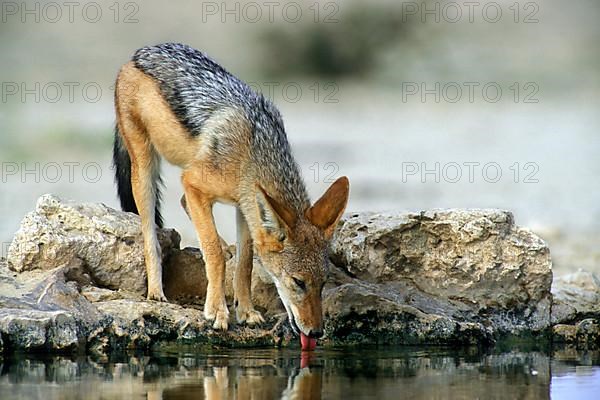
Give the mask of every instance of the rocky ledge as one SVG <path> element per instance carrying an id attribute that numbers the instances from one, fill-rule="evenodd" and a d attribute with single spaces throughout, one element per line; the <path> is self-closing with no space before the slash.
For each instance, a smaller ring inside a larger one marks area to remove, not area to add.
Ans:
<path id="1" fill-rule="evenodd" d="M 515 225 L 511 213 L 498 210 L 434 210 L 417 213 L 358 213 L 346 215 L 336 233 L 330 256 L 330 276 L 324 291 L 324 311 L 326 319 L 326 338 L 320 342 L 325 345 L 354 344 L 490 344 L 506 336 L 545 338 L 585 346 L 597 346 L 599 341 L 600 286 L 597 278 L 585 271 L 552 283 L 550 252 L 544 241 L 528 230 Z M 274 287 L 256 259 L 253 277 L 253 301 L 266 317 L 265 325 L 255 328 L 235 325 L 233 319 L 227 332 L 214 331 L 201 313 L 206 284 L 202 256 L 197 248 L 180 248 L 179 234 L 171 229 L 160 230 L 159 238 L 163 253 L 164 286 L 168 304 L 145 300 L 146 282 L 139 217 L 114 210 L 102 204 L 79 204 L 66 202 L 46 194 L 38 200 L 35 210 L 25 217 L 9 248 L 7 260 L 0 260 L 0 347 L 5 351 L 86 351 L 105 352 L 121 349 L 154 349 L 173 345 L 200 346 L 274 346 L 297 345 Z M 231 303 L 234 246 L 226 247 L 228 280 L 227 295 Z"/>

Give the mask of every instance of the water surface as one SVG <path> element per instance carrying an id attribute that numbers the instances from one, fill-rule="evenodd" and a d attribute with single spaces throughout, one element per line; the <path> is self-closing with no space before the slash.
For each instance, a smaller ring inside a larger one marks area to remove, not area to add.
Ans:
<path id="1" fill-rule="evenodd" d="M 550 351 L 523 351 L 516 349 L 493 350 L 396 347 L 397 348 L 331 349 L 302 354 L 296 350 L 227 350 L 204 353 L 192 352 L 156 353 L 148 355 L 113 355 L 109 357 L 77 356 L 42 357 L 15 356 L 1 360 L 0 399 L 294 399 L 447 399 L 548 399 L 595 399 L 600 392 L 600 353 L 596 351 L 578 351 L 566 349 Z"/>

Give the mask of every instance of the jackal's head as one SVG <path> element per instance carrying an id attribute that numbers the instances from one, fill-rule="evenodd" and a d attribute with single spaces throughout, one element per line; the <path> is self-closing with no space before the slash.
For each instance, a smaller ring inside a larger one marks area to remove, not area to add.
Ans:
<path id="1" fill-rule="evenodd" d="M 322 292 L 328 274 L 328 252 L 329 242 L 346 206 L 349 192 L 349 183 L 347 177 L 341 177 L 331 185 L 324 195 L 301 215 L 272 198 L 261 187 L 257 192 L 257 205 L 261 226 L 255 238 L 255 243 L 262 263 L 273 279 L 281 299 L 287 311 L 293 329 L 311 338 L 318 338 L 323 335 Z"/>

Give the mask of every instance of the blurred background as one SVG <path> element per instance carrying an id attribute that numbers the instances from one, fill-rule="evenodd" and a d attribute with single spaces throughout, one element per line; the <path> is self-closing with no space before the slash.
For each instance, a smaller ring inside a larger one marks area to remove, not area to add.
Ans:
<path id="1" fill-rule="evenodd" d="M 2 1 L 0 31 L 0 238 L 3 256 L 24 214 L 33 209 L 37 198 L 45 192 L 80 202 L 101 202 L 118 209 L 111 165 L 112 132 L 114 124 L 113 83 L 119 68 L 141 46 L 169 41 L 182 42 L 206 52 L 224 67 L 273 99 L 283 114 L 288 134 L 312 198 L 316 199 L 337 176 L 348 175 L 352 184 L 348 211 L 416 210 L 457 207 L 506 209 L 514 212 L 516 223 L 535 231 L 550 243 L 556 276 L 582 267 L 600 273 L 600 190 L 597 179 L 600 173 L 600 138 L 599 134 L 600 72 L 600 3 L 592 0 L 517 2 L 513 0 L 489 2 L 419 1 L 259 1 L 255 2 L 187 1 L 153 2 L 111 0 L 94 2 Z M 181 232 L 184 245 L 196 245 L 194 232 L 178 201 L 182 193 L 177 169 L 163 163 L 165 224 Z M 219 205 L 215 212 L 220 232 L 231 243 L 234 239 L 234 209 Z"/>

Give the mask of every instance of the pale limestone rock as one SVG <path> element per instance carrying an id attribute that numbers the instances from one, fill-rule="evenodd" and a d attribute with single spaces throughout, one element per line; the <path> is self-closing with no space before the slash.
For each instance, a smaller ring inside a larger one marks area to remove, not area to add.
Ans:
<path id="1" fill-rule="evenodd" d="M 511 214 L 503 210 L 436 210 L 417 213 L 359 213 L 349 215 L 338 230 L 332 248 L 332 261 L 356 280 L 382 285 L 398 282 L 427 297 L 438 299 L 444 304 L 442 315 L 446 315 L 454 307 L 468 322 L 485 322 L 496 331 L 514 333 L 541 330 L 550 327 L 550 315 L 552 270 L 549 250 L 544 241 L 531 232 L 515 225 Z M 413 306 L 424 309 L 418 302 Z"/>
<path id="2" fill-rule="evenodd" d="M 510 213 L 497 210 L 435 210 L 418 213 L 362 213 L 345 216 L 332 243 L 330 276 L 323 294 L 327 337 L 320 342 L 325 344 L 352 343 L 490 343 L 506 334 L 526 335 L 540 333 L 551 326 L 551 263 L 548 249 L 543 240 L 525 229 L 516 226 Z M 243 346 L 288 344 L 292 338 L 278 295 L 268 275 L 256 259 L 253 274 L 253 302 L 268 318 L 263 327 L 251 328 L 235 325 L 233 308 L 230 331 L 216 333 L 203 318 L 202 308 L 206 291 L 206 277 L 201 252 L 194 248 L 179 249 L 179 236 L 174 230 L 159 230 L 163 254 L 163 281 L 169 304 L 145 300 L 146 282 L 139 217 L 98 204 L 66 203 L 51 195 L 41 196 L 34 211 L 26 216 L 9 250 L 8 265 L 0 261 L 0 334 L 4 348 L 25 350 L 44 349 L 51 351 L 86 348 L 97 351 L 107 351 L 115 347 L 146 348 L 176 343 Z M 232 278 L 236 263 L 234 246 L 226 249 L 226 296 L 231 307 L 233 301 Z M 581 302 L 595 303 L 597 281 L 586 279 L 586 284 L 572 294 Z M 568 297 L 571 292 L 563 290 L 558 297 L 571 304 L 561 313 L 577 315 L 579 304 Z M 579 329 L 593 331 L 594 321 Z M 553 311 L 560 312 L 560 304 Z"/>

